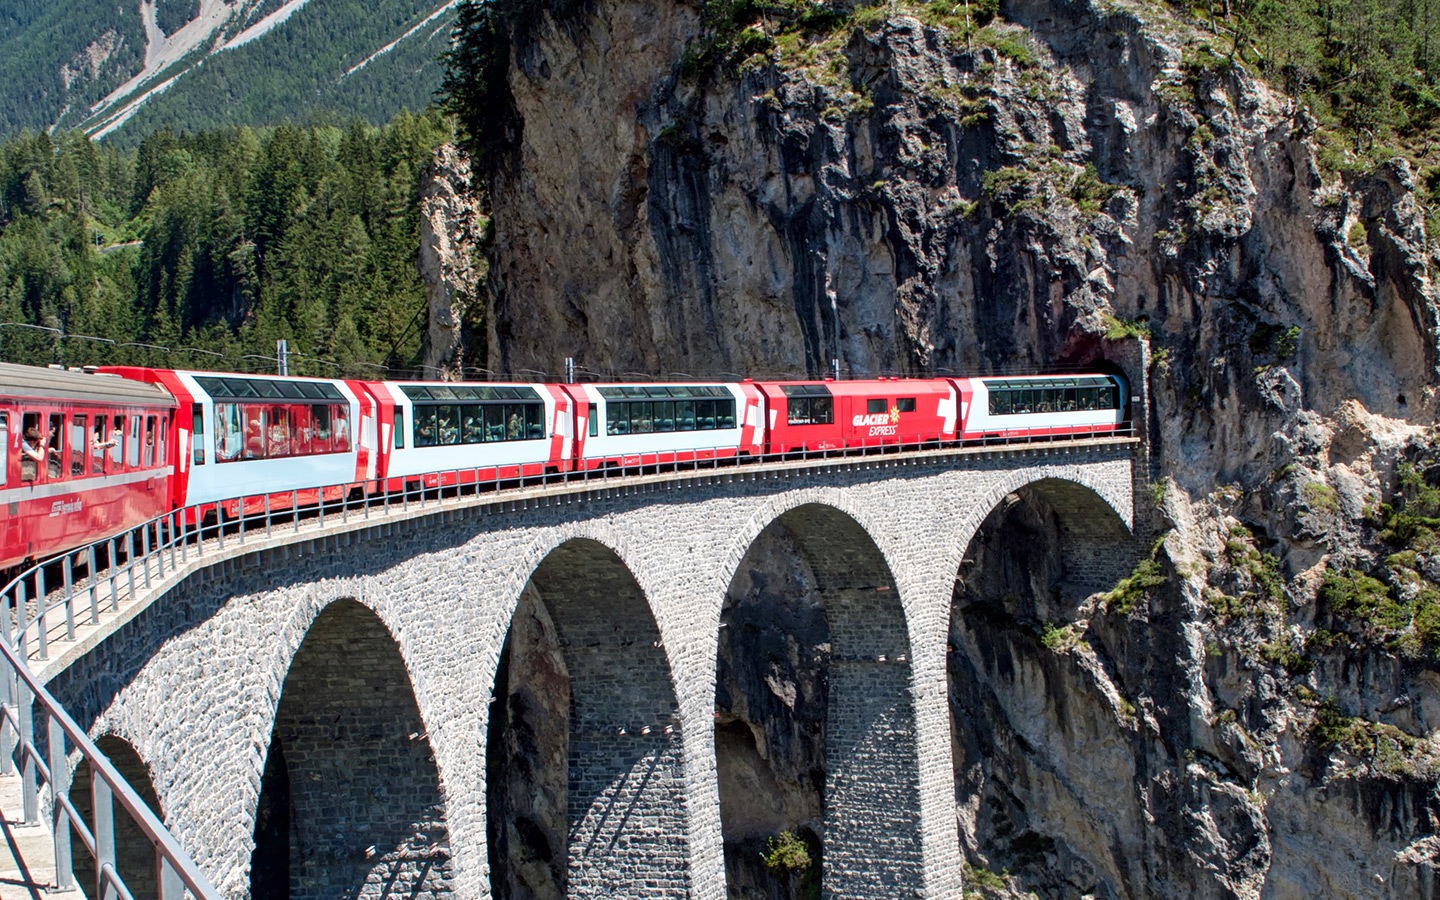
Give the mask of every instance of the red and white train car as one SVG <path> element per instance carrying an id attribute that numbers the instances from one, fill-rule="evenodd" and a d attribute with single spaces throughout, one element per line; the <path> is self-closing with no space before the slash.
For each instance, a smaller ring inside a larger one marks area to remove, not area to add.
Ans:
<path id="1" fill-rule="evenodd" d="M 720 459 L 760 455 L 764 450 L 763 396 L 752 382 L 733 383 L 566 384 L 559 386 L 574 400 L 574 470 L 674 464 L 697 459 Z"/>
<path id="2" fill-rule="evenodd" d="M 756 385 L 766 399 L 767 427 L 765 438 L 768 454 L 802 453 L 903 444 L 910 445 L 955 440 L 959 409 L 959 391 L 951 381 L 929 379 L 878 379 L 845 381 L 761 382 Z"/>
<path id="3" fill-rule="evenodd" d="M 171 469 L 168 451 L 169 436 L 176 410 L 176 401 L 162 389 L 122 378 L 0 363 L 0 514 L 0 570 L 110 537 L 171 509 Z"/>
<path id="4" fill-rule="evenodd" d="M 961 437 L 966 440 L 1006 440 L 1062 437 L 1116 432 L 1127 421 L 1128 407 L 1127 385 L 1123 379 L 1115 375 L 1084 374 L 1078 375 L 991 377 L 958 380 L 965 412 Z"/>
<path id="5" fill-rule="evenodd" d="M 247 375 L 123 367 L 100 369 L 137 381 L 160 385 L 177 399 L 179 406 L 172 437 L 174 443 L 173 502 L 178 507 L 217 503 L 227 516 L 240 514 L 238 497 L 249 497 L 244 512 L 251 515 L 262 512 L 268 495 L 271 509 L 319 503 L 323 487 L 325 500 L 333 501 L 364 487 L 377 477 L 374 449 L 377 443 L 374 400 L 364 383 L 301 377 Z"/>
<path id="6" fill-rule="evenodd" d="M 381 486 L 387 491 L 529 477 L 568 471 L 573 439 L 572 400 L 559 385 L 510 383 L 386 382 L 369 384 L 377 402 Z"/>

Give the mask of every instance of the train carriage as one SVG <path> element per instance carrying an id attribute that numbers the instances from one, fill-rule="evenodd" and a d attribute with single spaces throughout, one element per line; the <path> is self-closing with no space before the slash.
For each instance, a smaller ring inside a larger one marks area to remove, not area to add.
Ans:
<path id="1" fill-rule="evenodd" d="M 178 405 L 173 397 L 160 388 L 112 376 L 0 363 L 0 523 L 0 570 L 112 536 L 170 509 L 169 435 Z"/>
<path id="2" fill-rule="evenodd" d="M 561 386 L 575 403 L 574 467 L 583 470 L 672 464 L 697 459 L 720 459 L 760 455 L 764 450 L 763 399 L 754 383 L 725 383 L 567 384 Z"/>
<path id="3" fill-rule="evenodd" d="M 173 499 L 176 507 L 218 505 L 219 510 L 232 517 L 240 513 L 238 498 L 248 497 L 244 511 L 248 516 L 262 512 L 267 502 L 271 509 L 317 504 L 322 498 L 332 502 L 363 488 L 376 477 L 372 448 L 376 445 L 374 400 L 361 382 L 285 376 L 268 376 L 119 367 L 100 370 L 163 386 L 180 404 L 172 438 L 175 448 Z"/>
<path id="4" fill-rule="evenodd" d="M 378 403 L 380 471 L 383 488 L 391 491 L 537 476 L 568 471 L 572 440 L 571 398 L 557 385 L 510 383 L 499 384 L 452 382 L 385 382 L 371 385 Z"/>
<path id="5" fill-rule="evenodd" d="M 873 379 L 867 380 L 791 382 L 761 382 L 756 385 L 766 399 L 767 423 L 767 451 L 775 454 L 808 453 L 889 445 L 914 445 L 953 439 L 956 428 L 959 396 L 956 387 L 948 381 L 909 379 Z"/>
<path id="6" fill-rule="evenodd" d="M 963 437 L 967 440 L 1005 440 L 1065 437 L 1116 432 L 1126 422 L 1129 402 L 1126 383 L 1119 376 L 1100 374 L 994 377 L 966 379 L 966 413 L 963 423 Z"/>

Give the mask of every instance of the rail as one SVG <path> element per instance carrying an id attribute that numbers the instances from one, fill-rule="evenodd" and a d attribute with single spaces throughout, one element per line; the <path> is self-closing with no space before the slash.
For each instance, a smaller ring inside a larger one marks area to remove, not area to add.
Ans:
<path id="1" fill-rule="evenodd" d="M 515 464 L 452 469 L 390 478 L 404 485 L 399 491 L 365 493 L 363 484 L 348 483 L 248 495 L 176 509 L 116 535 L 37 563 L 11 580 L 0 593 L 0 651 L 5 663 L 0 675 L 0 776 L 21 772 L 24 822 L 38 823 L 41 791 L 50 799 L 58 888 L 72 887 L 71 829 L 96 861 L 98 896 L 135 899 L 116 870 L 113 806 L 116 800 L 156 848 L 160 900 L 179 900 L 185 890 L 199 900 L 221 897 L 188 855 L 85 733 L 49 694 L 28 666 L 28 660 L 49 661 L 52 632 L 62 632 L 67 643 L 76 640 L 76 622 L 99 626 L 103 609 L 114 613 L 196 558 L 288 533 L 323 529 L 327 523 L 377 519 L 509 488 L 573 489 L 579 483 L 622 481 L 639 473 L 701 471 L 755 463 L 861 458 L 881 453 L 997 446 L 1005 447 L 1131 436 L 1129 426 L 1073 430 L 1057 437 L 1052 430 L 1008 433 L 965 442 L 869 443 L 836 449 L 734 457 L 734 445 L 626 455 L 626 465 L 547 474 L 520 475 Z M 67 741 L 92 769 L 93 822 L 86 822 L 67 797 L 70 780 L 65 748 Z M 35 743 L 34 715 L 38 712 L 47 738 L 47 753 Z M 304 503 L 301 495 L 315 496 L 318 502 Z"/>

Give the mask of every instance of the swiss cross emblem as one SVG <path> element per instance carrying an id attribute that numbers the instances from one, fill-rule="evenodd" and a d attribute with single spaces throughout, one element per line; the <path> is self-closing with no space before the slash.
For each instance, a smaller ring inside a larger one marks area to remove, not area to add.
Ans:
<path id="1" fill-rule="evenodd" d="M 892 425 L 898 424 L 900 417 L 900 413 L 897 405 L 891 405 L 889 412 L 889 420 Z"/>

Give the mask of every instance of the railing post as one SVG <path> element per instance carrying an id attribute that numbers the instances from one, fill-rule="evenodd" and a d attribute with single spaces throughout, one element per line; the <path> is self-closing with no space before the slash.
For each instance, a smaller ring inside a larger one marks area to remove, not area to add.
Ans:
<path id="1" fill-rule="evenodd" d="M 15 747 L 15 734 L 8 717 L 0 715 L 0 775 L 11 776 L 15 773 L 13 754 Z M 16 694 L 17 678 L 14 669 L 7 665 L 0 674 L 0 702 L 4 707 L 16 706 Z M 11 640 L 10 611 L 6 608 L 3 615 L 4 625 L 4 639 L 8 644 Z"/>
<path id="2" fill-rule="evenodd" d="M 150 530 L 148 525 L 141 528 L 142 540 L 142 554 L 141 561 L 143 568 L 144 583 L 147 590 L 151 587 L 151 579 L 149 562 L 150 552 Z"/>
<path id="3" fill-rule="evenodd" d="M 32 753 L 34 746 L 33 715 L 33 697 L 27 684 L 17 684 L 17 718 L 19 722 L 19 744 L 22 757 L 22 811 L 23 819 L 26 824 L 38 824 L 38 773 Z"/>
<path id="4" fill-rule="evenodd" d="M 97 569 L 97 556 L 94 543 L 89 548 L 89 555 L 91 586 L 90 591 L 90 620 L 92 625 L 99 625 L 99 604 L 100 578 Z"/>
<path id="5" fill-rule="evenodd" d="M 292 533 L 298 534 L 300 529 L 300 520 L 298 502 L 298 491 L 292 488 L 291 495 L 292 493 L 290 508 L 293 526 Z"/>
<path id="6" fill-rule="evenodd" d="M 265 520 L 265 530 L 266 538 L 269 539 L 272 533 L 272 514 L 271 507 L 270 496 L 268 493 L 264 495 L 263 504 Z"/>
<path id="7" fill-rule="evenodd" d="M 167 857 L 160 856 L 158 866 L 160 871 L 159 900 L 181 900 L 184 896 L 184 885 L 182 880 Z"/>
<path id="8" fill-rule="evenodd" d="M 17 585 L 16 598 L 16 644 L 21 660 L 28 658 L 28 608 L 24 580 Z"/>
<path id="9" fill-rule="evenodd" d="M 71 779 L 66 757 L 64 728 L 56 717 L 46 715 L 48 722 L 50 785 L 52 808 L 52 831 L 56 869 L 56 888 L 62 891 L 72 889 L 74 884 L 71 856 L 71 821 L 61 798 L 68 794 Z"/>
<path id="10" fill-rule="evenodd" d="M 97 880 L 94 896 L 108 900 L 116 895 L 113 890 L 106 891 L 107 882 L 105 871 L 107 865 L 113 869 L 116 865 L 116 848 L 113 809 L 113 791 L 92 767 L 91 774 L 93 809 L 92 830 L 96 843 L 95 863 Z"/>
<path id="11" fill-rule="evenodd" d="M 63 587 L 63 598 L 66 608 L 67 624 L 70 620 L 73 592 L 73 556 L 68 552 L 64 557 L 62 563 Z M 73 640 L 73 623 L 70 627 L 70 633 L 67 633 L 67 638 Z"/>
<path id="12" fill-rule="evenodd" d="M 119 609 L 118 588 L 116 582 L 116 571 L 118 566 L 117 547 L 115 539 L 111 538 L 108 542 L 109 561 L 108 578 L 110 589 L 112 611 Z"/>

